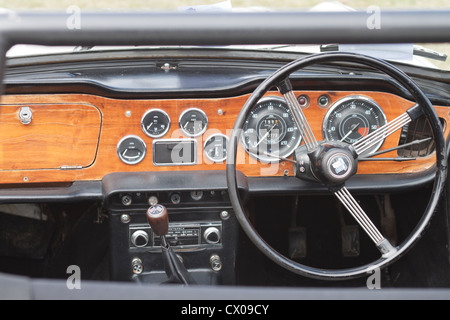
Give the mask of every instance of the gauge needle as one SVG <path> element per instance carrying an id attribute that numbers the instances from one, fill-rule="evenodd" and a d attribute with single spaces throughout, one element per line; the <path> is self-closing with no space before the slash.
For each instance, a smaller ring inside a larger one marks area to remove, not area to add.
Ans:
<path id="1" fill-rule="evenodd" d="M 352 125 L 348 133 L 344 135 L 344 137 L 339 141 L 342 142 L 356 130 L 360 125 L 360 123 L 355 123 L 357 124 Z"/>
<path id="2" fill-rule="evenodd" d="M 276 122 L 267 132 L 259 141 L 254 147 L 254 148 L 258 147 L 259 144 L 264 141 L 273 129 L 277 124 Z"/>
<path id="3" fill-rule="evenodd" d="M 141 153 L 139 151 L 138 154 L 135 156 L 126 156 L 126 154 L 128 150 L 127 148 L 122 154 L 123 157 L 130 160 L 138 159 L 139 158 Z"/>
<path id="4" fill-rule="evenodd" d="M 147 126 L 147 130 L 149 130 L 153 124 L 153 122 L 152 122 Z"/>

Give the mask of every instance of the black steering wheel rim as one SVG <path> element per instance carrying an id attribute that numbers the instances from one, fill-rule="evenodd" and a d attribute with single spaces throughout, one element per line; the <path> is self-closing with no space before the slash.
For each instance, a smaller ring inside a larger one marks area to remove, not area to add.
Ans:
<path id="1" fill-rule="evenodd" d="M 439 202 L 440 196 L 444 188 L 447 171 L 447 161 L 444 135 L 440 121 L 430 101 L 413 80 L 401 70 L 385 61 L 368 56 L 352 53 L 320 53 L 296 60 L 277 70 L 257 87 L 244 105 L 236 120 L 230 139 L 227 158 L 226 173 L 230 200 L 236 216 L 243 230 L 256 247 L 271 260 L 286 269 L 294 273 L 316 279 L 337 280 L 355 278 L 365 275 L 373 269 L 385 267 L 398 259 L 419 240 L 426 229 Z M 411 94 L 416 103 L 420 105 L 431 126 L 435 144 L 436 165 L 435 170 L 435 178 L 430 199 L 424 213 L 415 228 L 405 240 L 397 247 L 397 251 L 394 255 L 382 256 L 377 260 L 361 266 L 344 269 L 324 269 L 307 266 L 294 261 L 279 253 L 263 240 L 244 213 L 243 206 L 238 191 L 236 179 L 236 159 L 239 136 L 247 114 L 264 95 L 268 91 L 279 82 L 287 78 L 294 72 L 310 65 L 328 62 L 346 62 L 357 63 L 374 68 L 386 74 L 395 80 Z"/>

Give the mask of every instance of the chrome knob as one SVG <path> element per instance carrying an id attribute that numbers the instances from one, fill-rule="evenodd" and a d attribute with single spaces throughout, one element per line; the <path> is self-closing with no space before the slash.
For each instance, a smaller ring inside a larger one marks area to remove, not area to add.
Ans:
<path id="1" fill-rule="evenodd" d="M 223 265 L 223 264 L 220 257 L 216 254 L 215 254 L 210 257 L 210 266 L 213 271 L 220 271 L 222 269 Z"/>
<path id="2" fill-rule="evenodd" d="M 132 261 L 132 272 L 135 274 L 141 274 L 143 272 L 144 268 L 143 264 L 141 259 L 137 258 L 134 258 Z"/>
<path id="3" fill-rule="evenodd" d="M 142 230 L 137 230 L 132 234 L 131 239 L 132 244 L 137 247 L 144 247 L 148 245 L 149 241 L 149 238 L 148 233 Z"/>
<path id="4" fill-rule="evenodd" d="M 203 236 L 205 240 L 208 244 L 216 244 L 220 242 L 221 238 L 221 234 L 219 229 L 215 227 L 209 227 L 204 231 Z"/>

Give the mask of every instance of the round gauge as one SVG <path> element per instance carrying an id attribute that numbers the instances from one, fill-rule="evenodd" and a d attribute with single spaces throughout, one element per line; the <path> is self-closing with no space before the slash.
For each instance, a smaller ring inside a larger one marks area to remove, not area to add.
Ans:
<path id="1" fill-rule="evenodd" d="M 335 141 L 340 141 L 352 144 L 356 142 L 365 136 L 387 123 L 386 117 L 379 105 L 371 99 L 363 96 L 349 96 L 338 101 L 330 108 L 325 116 L 323 124 L 323 135 L 326 140 Z M 370 153 L 374 152 L 380 148 L 384 141 L 379 143 L 363 153 Z"/>
<path id="2" fill-rule="evenodd" d="M 251 111 L 244 123 L 241 139 L 243 145 L 248 153 L 260 160 L 268 162 L 279 161 L 279 158 L 289 157 L 300 144 L 301 140 L 301 136 L 299 131 L 288 106 L 282 98 L 274 97 L 262 99 Z"/>
<path id="3" fill-rule="evenodd" d="M 132 165 L 137 164 L 143 160 L 145 156 L 147 151 L 145 142 L 139 137 L 134 135 L 126 136 L 120 140 L 117 146 L 117 153 L 120 160 L 125 163 Z"/>
<path id="4" fill-rule="evenodd" d="M 228 137 L 222 134 L 214 134 L 207 139 L 204 144 L 204 151 L 207 158 L 212 161 L 217 163 L 222 162 L 226 159 L 227 155 L 227 151 Z"/>
<path id="5" fill-rule="evenodd" d="M 202 134 L 206 131 L 208 124 L 208 119 L 205 113 L 201 110 L 197 108 L 191 108 L 184 111 L 181 115 L 179 121 L 179 125 L 182 131 L 188 136 L 193 137 L 198 136 Z"/>
<path id="6" fill-rule="evenodd" d="M 158 109 L 151 109 L 146 112 L 143 116 L 141 120 L 141 127 L 145 134 L 153 138 L 158 138 L 164 136 L 168 131 L 170 127 L 170 118 L 167 113 L 162 110 Z"/>

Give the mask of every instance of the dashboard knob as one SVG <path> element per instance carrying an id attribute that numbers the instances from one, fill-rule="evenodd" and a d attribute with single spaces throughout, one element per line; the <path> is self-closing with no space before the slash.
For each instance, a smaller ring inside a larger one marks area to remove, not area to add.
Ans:
<path id="1" fill-rule="evenodd" d="M 216 244 L 220 242 L 221 238 L 221 234 L 219 229 L 215 227 L 209 227 L 204 231 L 203 236 L 205 240 L 208 244 Z"/>
<path id="2" fill-rule="evenodd" d="M 210 257 L 210 266 L 212 270 L 216 271 L 220 271 L 222 269 L 223 265 L 223 264 L 220 257 L 217 255 L 215 254 Z"/>
<path id="3" fill-rule="evenodd" d="M 131 239 L 132 244 L 137 247 L 144 247 L 148 245 L 149 241 L 149 238 L 148 233 L 142 230 L 137 230 L 132 234 Z"/>

